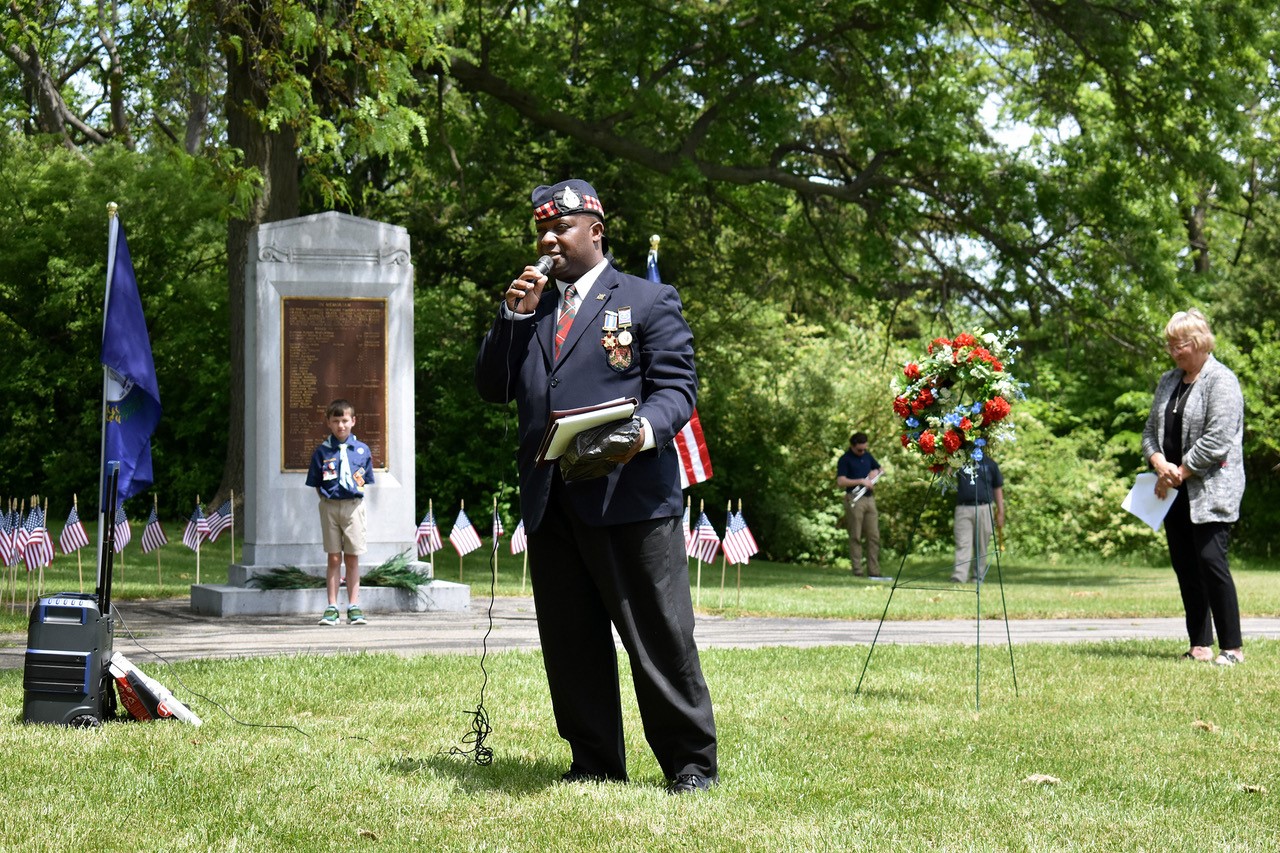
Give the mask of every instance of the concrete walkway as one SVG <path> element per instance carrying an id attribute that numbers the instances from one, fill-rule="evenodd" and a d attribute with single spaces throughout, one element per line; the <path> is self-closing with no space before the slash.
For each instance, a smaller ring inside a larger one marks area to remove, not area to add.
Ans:
<path id="1" fill-rule="evenodd" d="M 469 613 L 444 612 L 369 614 L 369 625 L 322 627 L 311 616 L 222 618 L 193 614 L 188 599 L 118 602 L 116 606 L 124 624 L 117 623 L 114 647 L 137 663 L 151 659 L 139 645 L 170 660 L 256 657 L 282 655 L 386 652 L 409 656 L 430 653 L 480 654 L 488 622 L 488 598 L 473 598 Z M 700 648 L 804 647 L 869 644 L 875 636 L 878 622 L 825 619 L 698 616 L 696 635 Z M 1141 618 L 1137 619 L 1010 620 L 1009 637 L 1015 643 L 1054 643 L 1130 639 L 1163 639 L 1186 642 L 1182 618 Z M 539 644 L 531 598 L 497 598 L 493 610 L 493 628 L 486 644 L 489 651 L 536 650 Z M 887 621 L 881 629 L 878 642 L 898 644 L 949 643 L 973 644 L 975 637 L 974 620 L 941 620 L 937 621 Z M 0 669 L 22 668 L 26 634 L 0 634 Z M 1245 618 L 1242 623 L 1245 639 L 1280 638 L 1280 618 Z M 985 645 L 1007 642 L 1003 621 L 983 620 L 980 641 Z"/>

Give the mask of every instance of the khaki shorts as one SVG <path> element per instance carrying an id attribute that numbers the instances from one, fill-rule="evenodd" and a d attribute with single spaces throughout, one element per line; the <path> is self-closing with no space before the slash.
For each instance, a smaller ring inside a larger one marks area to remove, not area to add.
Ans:
<path id="1" fill-rule="evenodd" d="M 366 515 L 362 499 L 336 500 L 321 498 L 319 504 L 319 511 L 322 530 L 322 542 L 326 554 L 343 553 L 349 555 L 361 555 L 367 551 L 366 534 Z"/>

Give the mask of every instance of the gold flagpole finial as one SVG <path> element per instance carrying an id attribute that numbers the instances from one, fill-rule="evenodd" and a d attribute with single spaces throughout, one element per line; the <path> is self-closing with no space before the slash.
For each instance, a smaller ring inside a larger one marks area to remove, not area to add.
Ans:
<path id="1" fill-rule="evenodd" d="M 658 251 L 661 238 L 660 235 L 655 234 L 650 236 L 650 252 L 656 252 Z"/>
<path id="2" fill-rule="evenodd" d="M 109 219 L 116 217 L 118 210 L 118 204 L 113 201 L 107 204 L 107 210 Z"/>

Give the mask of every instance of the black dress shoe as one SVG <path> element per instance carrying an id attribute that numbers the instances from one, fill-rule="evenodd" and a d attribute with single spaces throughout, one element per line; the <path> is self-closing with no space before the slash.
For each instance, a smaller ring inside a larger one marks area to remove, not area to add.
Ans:
<path id="1" fill-rule="evenodd" d="M 708 777 L 696 774 L 679 774 L 667 785 L 667 793 L 675 795 L 682 794 L 695 793 L 708 790 L 719 782 L 717 776 Z"/>

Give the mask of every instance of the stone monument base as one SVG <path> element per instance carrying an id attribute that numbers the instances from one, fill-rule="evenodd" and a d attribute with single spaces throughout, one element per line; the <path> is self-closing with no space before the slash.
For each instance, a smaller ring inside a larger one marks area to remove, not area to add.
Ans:
<path id="1" fill-rule="evenodd" d="M 228 569 L 228 584 L 194 584 L 190 588 L 191 607 L 194 613 L 223 617 L 321 614 L 327 605 L 327 591 L 323 588 L 299 589 L 261 589 L 247 584 L 253 576 L 268 573 L 273 567 L 231 565 Z M 469 611 L 470 585 L 433 579 L 411 591 L 399 588 L 360 585 L 360 606 L 369 613 L 445 611 L 464 612 Z M 432 564 L 416 562 L 410 566 L 430 576 Z M 303 570 L 321 577 L 325 574 L 325 567 L 305 566 Z M 347 598 L 344 585 L 339 592 L 339 607 L 345 611 Z"/>

